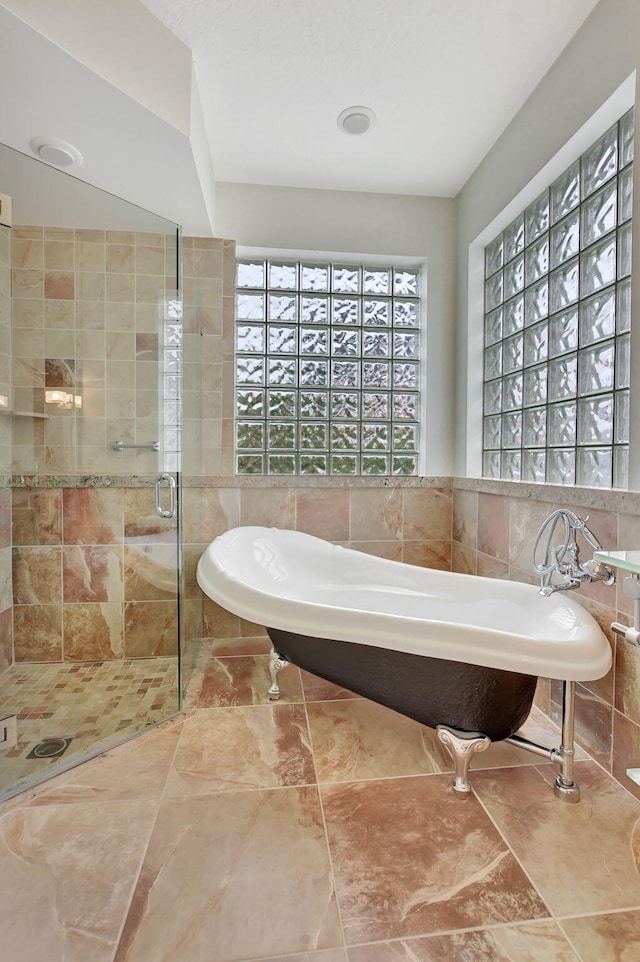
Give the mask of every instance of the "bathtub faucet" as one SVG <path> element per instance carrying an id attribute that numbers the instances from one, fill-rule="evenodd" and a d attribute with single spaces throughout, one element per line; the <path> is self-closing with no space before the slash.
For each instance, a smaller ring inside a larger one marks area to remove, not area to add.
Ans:
<path id="1" fill-rule="evenodd" d="M 554 511 L 545 519 L 537 533 L 533 547 L 533 568 L 541 577 L 540 595 L 548 596 L 557 591 L 575 588 L 584 583 L 600 581 L 607 585 L 613 584 L 616 578 L 613 570 L 606 565 L 593 559 L 583 562 L 579 559 L 578 531 L 593 550 L 601 550 L 601 546 L 597 539 L 587 526 L 588 516 L 583 519 L 568 509 L 561 508 Z M 559 544 L 552 544 L 558 524 L 562 525 L 563 537 Z M 538 560 L 538 549 L 545 535 L 543 560 Z M 565 580 L 559 582 L 552 582 L 555 573 Z"/>

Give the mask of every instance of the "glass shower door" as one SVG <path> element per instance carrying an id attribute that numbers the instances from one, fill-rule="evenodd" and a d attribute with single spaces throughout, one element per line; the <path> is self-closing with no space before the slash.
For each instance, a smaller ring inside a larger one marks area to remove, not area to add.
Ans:
<path id="1" fill-rule="evenodd" d="M 0 798 L 7 797 L 171 717 L 179 711 L 180 503 L 182 324 L 178 284 L 178 227 L 7 147 L 0 147 L 0 190 L 13 199 L 13 226 L 0 228 L 0 766 Z"/>

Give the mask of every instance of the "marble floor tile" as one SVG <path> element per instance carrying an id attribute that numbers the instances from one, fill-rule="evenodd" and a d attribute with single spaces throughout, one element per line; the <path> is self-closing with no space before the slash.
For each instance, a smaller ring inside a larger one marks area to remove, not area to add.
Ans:
<path id="1" fill-rule="evenodd" d="M 570 919 L 562 919 L 559 924 L 579 954 L 581 962 L 632 962 L 640 957 L 640 910 L 600 915 L 596 915 Z"/>
<path id="2" fill-rule="evenodd" d="M 231 960 L 266 958 L 343 945 L 318 797 L 315 786 L 164 800 L 161 807 L 114 962 L 227 962 Z"/>
<path id="3" fill-rule="evenodd" d="M 307 703 L 309 724 L 319 782 L 337 782 L 431 773 L 453 770 L 449 754 L 439 741 L 436 732 L 398 713 L 367 699 L 360 698 L 352 700 Z"/>
<path id="4" fill-rule="evenodd" d="M 77 768 L 71 776 L 59 787 L 55 785 L 48 791 L 37 798 L 32 804 L 43 805 L 99 800 L 138 799 L 159 799 L 163 793 L 182 727 L 184 722 L 177 722 L 147 738 L 144 747 L 133 740 L 113 749 Z"/>
<path id="5" fill-rule="evenodd" d="M 551 787 L 555 776 L 555 768 L 523 767 L 476 773 L 473 780 L 474 790 L 508 843 L 555 915 L 568 915 L 640 906 L 640 804 L 593 762 L 585 761 L 576 763 L 576 777 L 582 796 L 579 804 L 567 804 L 556 798 Z M 595 839 L 606 840 L 604 844 L 594 844 Z"/>
<path id="6" fill-rule="evenodd" d="M 318 676 L 306 671 L 302 670 L 301 675 L 305 702 L 326 701 L 340 699 L 351 699 L 361 697 L 348 689 L 339 686 Z"/>
<path id="7" fill-rule="evenodd" d="M 206 666 L 197 708 L 208 708 L 241 705 L 260 705 L 269 704 L 268 689 L 271 683 L 268 667 L 269 655 L 246 655 L 237 657 L 212 657 Z M 299 668 L 290 665 L 278 673 L 278 683 L 281 691 L 279 701 L 291 703 L 303 701 Z"/>
<path id="8" fill-rule="evenodd" d="M 0 819 L 0 924 L 3 958 L 23 962 L 111 962 L 121 925 L 156 814 L 157 804 L 146 799 L 121 802 L 98 802 L 27 807 L 11 811 Z"/>
<path id="9" fill-rule="evenodd" d="M 543 921 L 512 926 L 497 927 L 489 930 L 448 934 L 417 939 L 409 939 L 349 948 L 348 953 L 348 962 L 582 962 L 554 921 Z"/>
<path id="10" fill-rule="evenodd" d="M 275 704 L 270 706 L 241 707 L 200 710 L 185 722 L 166 790 L 168 796 L 194 795 L 315 783 L 315 774 L 303 704 Z"/>
<path id="11" fill-rule="evenodd" d="M 472 764 L 472 770 L 510 767 L 520 765 L 534 765 L 538 766 L 548 764 L 544 758 L 503 741 L 494 743 L 485 751 L 478 754 L 474 757 Z M 560 733 L 558 727 L 551 722 L 540 710 L 534 707 L 518 734 L 537 744 L 553 748 L 560 744 Z M 577 747 L 576 757 L 586 758 L 586 754 Z"/>
<path id="12" fill-rule="evenodd" d="M 347 962 L 346 949 L 339 948 L 293 955 L 288 955 L 284 957 L 257 960 L 257 962 Z"/>
<path id="13" fill-rule="evenodd" d="M 548 917 L 549 912 L 475 797 L 454 798 L 447 775 L 429 775 L 320 787 L 347 946 L 367 941 L 398 938 Z"/>
<path id="14" fill-rule="evenodd" d="M 211 652 L 218 657 L 227 656 L 265 654 L 269 654 L 272 648 L 271 640 L 266 636 L 260 635 L 253 637 L 248 637 L 226 638 L 214 639 L 211 644 Z"/>

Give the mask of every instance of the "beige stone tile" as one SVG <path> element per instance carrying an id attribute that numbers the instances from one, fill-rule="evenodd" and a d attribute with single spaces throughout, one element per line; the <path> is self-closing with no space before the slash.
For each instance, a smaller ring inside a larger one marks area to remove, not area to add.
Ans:
<path id="1" fill-rule="evenodd" d="M 297 517 L 296 524 L 297 530 L 334 542 L 345 541 L 349 539 L 349 491 L 345 489 L 329 490 L 301 489 L 297 491 Z"/>
<path id="2" fill-rule="evenodd" d="M 477 552 L 476 558 L 477 570 L 477 575 L 482 577 L 501 578 L 509 581 L 510 573 L 509 565 L 505 562 L 498 559 L 488 554 Z"/>
<path id="3" fill-rule="evenodd" d="M 453 796 L 448 775 L 427 775 L 320 787 L 346 943 L 350 945 L 381 939 L 407 938 L 412 936 L 549 917 L 548 911 L 475 797 L 460 800 Z"/>
<path id="4" fill-rule="evenodd" d="M 615 707 L 636 724 L 640 724 L 640 650 L 622 639 L 616 646 L 615 675 Z"/>
<path id="5" fill-rule="evenodd" d="M 510 498 L 509 503 L 509 560 L 512 565 L 527 570 L 532 570 L 532 553 L 534 541 L 540 526 L 553 509 L 553 505 L 548 502 L 518 498 Z M 562 536 L 560 526 L 556 530 L 557 540 L 553 543 L 558 543 Z M 544 541 L 540 548 L 540 554 L 544 548 Z"/>
<path id="6" fill-rule="evenodd" d="M 124 657 L 123 636 L 123 607 L 121 602 L 106 602 L 104 603 L 89 603 L 67 604 L 63 606 L 63 619 L 64 629 L 63 640 L 65 661 L 103 661 Z"/>
<path id="7" fill-rule="evenodd" d="M 178 589 L 177 550 L 175 545 L 162 543 L 158 544 L 150 544 L 126 545 L 124 549 L 124 596 L 127 601 L 158 601 L 175 599 Z"/>
<path id="8" fill-rule="evenodd" d="M 561 920 L 559 924 L 579 954 L 580 962 L 625 962 L 640 958 L 640 910 L 611 914 Z"/>
<path id="9" fill-rule="evenodd" d="M 122 546 L 84 545 L 65 546 L 62 550 L 63 584 L 63 599 L 65 603 L 123 601 L 123 567 Z"/>
<path id="10" fill-rule="evenodd" d="M 16 661 L 52 662 L 62 660 L 62 604 L 57 605 L 29 605 L 23 606 L 13 605 L 15 657 Z"/>
<path id="11" fill-rule="evenodd" d="M 18 605 L 47 604 L 56 604 L 62 600 L 61 557 L 61 547 L 29 547 L 24 546 L 13 548 L 13 567 L 14 603 Z"/>
<path id="12" fill-rule="evenodd" d="M 214 639 L 211 643 L 211 652 L 220 657 L 225 656 L 267 654 L 271 651 L 272 647 L 271 639 L 261 634 L 251 637 L 222 638 Z"/>
<path id="13" fill-rule="evenodd" d="M 406 563 L 447 571 L 451 571 L 451 541 L 408 541 L 403 541 L 402 560 Z"/>
<path id="14" fill-rule="evenodd" d="M 207 596 L 203 596 L 203 633 L 206 637 L 215 638 L 220 638 L 239 637 L 241 633 L 240 624 L 240 618 L 220 606 Z"/>
<path id="15" fill-rule="evenodd" d="M 452 768 L 449 755 L 439 741 L 435 732 L 392 710 L 363 698 L 357 698 L 311 703 L 307 704 L 309 724 L 319 782 L 341 782 L 448 771 Z"/>
<path id="16" fill-rule="evenodd" d="M 78 767 L 64 783 L 38 796 L 32 804 L 37 806 L 83 802 L 132 799 L 159 799 L 163 793 L 182 727 L 182 721 L 156 732 L 151 732 L 141 741 L 134 739 Z"/>
<path id="17" fill-rule="evenodd" d="M 296 490 L 291 488 L 254 489 L 246 488 L 240 491 L 240 525 L 262 525 L 290 529 L 295 528 Z"/>
<path id="18" fill-rule="evenodd" d="M 165 793 L 168 797 L 217 794 L 242 790 L 311 784 L 315 784 L 315 775 L 305 714 L 303 705 L 274 704 L 269 706 L 222 708 L 198 711 L 185 721 Z"/>
<path id="19" fill-rule="evenodd" d="M 0 886 L 3 892 L 3 919 L 2 950 L 7 959 L 34 962 L 42 960 L 72 959 L 76 962 L 110 962 L 157 809 L 157 804 L 145 799 L 122 802 L 95 801 L 87 804 L 63 804 L 21 808 L 8 813 L 0 821 Z"/>
<path id="20" fill-rule="evenodd" d="M 576 763 L 576 778 L 581 790 L 582 798 L 579 804 L 566 804 L 555 797 L 551 786 L 555 776 L 555 768 L 522 767 L 490 772 L 477 772 L 474 778 L 474 789 L 508 843 L 555 915 L 603 911 L 640 905 L 640 847 L 638 833 L 640 829 L 640 805 L 592 761 Z M 599 838 L 604 844 L 594 844 Z"/>
<path id="21" fill-rule="evenodd" d="M 352 948 L 348 950 L 348 962 L 581 962 L 555 921 L 543 921 L 519 925 L 498 927 L 491 930 L 450 934 L 417 939 L 410 939 Z"/>
<path id="22" fill-rule="evenodd" d="M 11 666 L 14 662 L 13 631 L 13 610 L 10 608 L 0 613 L 0 672 Z"/>
<path id="23" fill-rule="evenodd" d="M 153 487 L 147 488 L 124 488 L 124 535 L 125 543 L 128 539 L 146 536 L 156 542 L 175 543 L 175 521 L 161 519 L 155 511 L 155 492 Z"/>
<path id="24" fill-rule="evenodd" d="M 477 574 L 477 553 L 475 549 L 453 540 L 451 547 L 452 547 L 452 571 L 460 573 L 473 574 Z"/>
<path id="25" fill-rule="evenodd" d="M 183 537 L 186 542 L 208 543 L 227 530 L 238 525 L 240 521 L 240 493 L 239 489 L 223 488 L 184 488 L 183 493 Z"/>
<path id="26" fill-rule="evenodd" d="M 481 493 L 478 496 L 478 551 L 508 564 L 509 558 L 509 501 L 505 496 Z"/>
<path id="27" fill-rule="evenodd" d="M 401 540 L 402 532 L 402 516 L 403 494 L 401 489 L 354 489 L 350 489 L 351 507 L 351 523 L 350 540 L 355 541 L 390 541 Z"/>
<path id="28" fill-rule="evenodd" d="M 434 488 L 422 488 L 412 489 L 408 488 L 403 491 L 403 539 L 410 541 L 450 541 L 452 534 L 452 499 L 450 490 Z"/>
<path id="29" fill-rule="evenodd" d="M 70 488 L 63 491 L 63 520 L 64 540 L 65 544 L 121 544 L 123 540 L 123 489 L 94 489 Z"/>
<path id="30" fill-rule="evenodd" d="M 269 655 L 247 655 L 238 657 L 212 657 L 206 667 L 198 704 L 198 708 L 208 708 L 241 705 L 262 705 L 269 704 L 268 689 L 271 683 L 268 667 Z M 299 669 L 293 665 L 289 665 L 278 673 L 278 684 L 280 688 L 280 703 L 300 702 L 303 700 Z"/>
<path id="31" fill-rule="evenodd" d="M 135 246 L 123 243 L 107 243 L 106 250 L 106 271 L 110 273 L 128 273 L 133 274 L 135 270 Z"/>
<path id="32" fill-rule="evenodd" d="M 177 608 L 175 600 L 167 601 L 126 601 L 124 608 L 124 633 L 125 657 L 132 658 L 158 656 L 162 657 L 176 655 L 178 643 Z"/>
<path id="33" fill-rule="evenodd" d="M 384 558 L 395 561 L 402 561 L 403 542 L 399 541 L 350 541 L 344 546 L 378 557 Z"/>
<path id="34" fill-rule="evenodd" d="M 266 962 L 347 962 L 346 950 L 339 948 L 320 951 L 291 955 L 285 957 L 271 958 Z"/>
<path id="35" fill-rule="evenodd" d="M 114 962 L 174 962 L 178 959 L 201 962 L 255 959 L 341 946 L 342 942 L 317 791 L 312 786 L 165 800 L 161 807 L 116 957 Z M 175 911 L 178 892 L 180 911 Z"/>
<path id="36" fill-rule="evenodd" d="M 640 769 L 640 726 L 635 724 L 620 712 L 614 710 L 613 727 L 613 757 L 612 774 L 630 793 L 640 800 L 640 785 L 627 775 L 627 769 Z"/>
<path id="37" fill-rule="evenodd" d="M 301 677 L 303 686 L 305 702 L 328 701 L 357 698 L 361 696 L 309 672 L 301 670 Z"/>

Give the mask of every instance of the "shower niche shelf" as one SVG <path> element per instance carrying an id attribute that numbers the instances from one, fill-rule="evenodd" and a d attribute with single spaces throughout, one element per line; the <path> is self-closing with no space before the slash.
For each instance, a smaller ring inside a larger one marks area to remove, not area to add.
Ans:
<path id="1" fill-rule="evenodd" d="M 4 409 L 0 408 L 0 416 L 33 418 L 38 419 L 50 419 L 50 415 L 43 413 L 27 411 L 23 411 Z"/>

